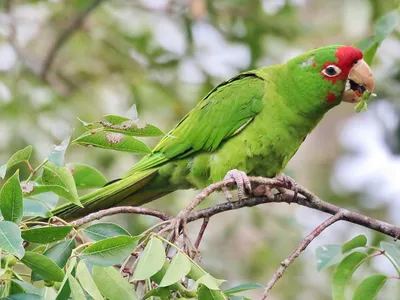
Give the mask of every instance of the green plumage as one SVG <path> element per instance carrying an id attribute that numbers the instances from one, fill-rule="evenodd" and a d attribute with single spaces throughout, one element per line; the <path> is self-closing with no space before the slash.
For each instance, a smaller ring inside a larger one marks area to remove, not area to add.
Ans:
<path id="1" fill-rule="evenodd" d="M 329 109 L 340 103 L 340 97 L 345 85 L 342 80 L 334 84 L 324 79 L 320 72 L 325 62 L 336 61 L 335 52 L 338 46 L 331 46 L 317 49 L 295 58 L 282 65 L 267 67 L 241 74 L 217 86 L 202 100 L 197 105 L 154 149 L 153 153 L 143 158 L 120 180 L 81 198 L 84 209 L 71 204 L 67 204 L 55 210 L 54 214 L 67 219 L 76 218 L 91 212 L 117 205 L 140 205 L 178 189 L 202 188 L 213 182 L 222 180 L 229 170 L 238 169 L 250 176 L 261 176 L 274 177 L 281 172 L 309 133 Z M 332 101 L 326 102 L 327 93 L 335 94 L 336 98 Z"/>

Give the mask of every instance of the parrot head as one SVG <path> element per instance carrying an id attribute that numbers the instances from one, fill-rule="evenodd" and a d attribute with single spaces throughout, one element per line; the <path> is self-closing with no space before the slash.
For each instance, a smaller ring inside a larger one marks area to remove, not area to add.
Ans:
<path id="1" fill-rule="evenodd" d="M 287 68 L 287 87 L 290 91 L 292 101 L 298 102 L 299 98 L 303 99 L 299 105 L 302 106 L 304 113 L 322 110 L 326 110 L 342 102 L 346 102 L 355 103 L 361 101 L 364 92 L 367 91 L 372 93 L 374 89 L 374 78 L 371 70 L 368 64 L 364 61 L 362 52 L 358 49 L 351 46 L 334 45 L 315 49 L 291 60 L 286 64 Z"/>

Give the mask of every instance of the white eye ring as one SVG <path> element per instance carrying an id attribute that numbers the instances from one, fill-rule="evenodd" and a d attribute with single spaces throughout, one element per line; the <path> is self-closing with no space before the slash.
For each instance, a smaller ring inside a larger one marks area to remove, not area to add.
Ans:
<path id="1" fill-rule="evenodd" d="M 342 72 L 342 70 L 338 67 L 335 65 L 329 65 L 324 69 L 323 68 L 322 73 L 327 76 L 329 77 L 333 77 L 336 76 Z"/>

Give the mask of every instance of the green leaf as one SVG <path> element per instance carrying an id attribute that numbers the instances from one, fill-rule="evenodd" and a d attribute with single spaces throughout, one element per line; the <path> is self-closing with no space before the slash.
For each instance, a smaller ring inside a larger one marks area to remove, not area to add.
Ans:
<path id="1" fill-rule="evenodd" d="M 201 284 L 198 289 L 198 300 L 224 300 L 228 299 L 221 291 L 209 289 L 206 285 Z"/>
<path id="2" fill-rule="evenodd" d="M 68 279 L 71 291 L 71 295 L 73 300 L 86 300 L 86 297 L 83 290 L 82 289 L 81 285 L 78 282 L 71 274 L 68 274 Z"/>
<path id="3" fill-rule="evenodd" d="M 266 287 L 258 283 L 247 283 L 245 284 L 241 284 L 231 288 L 224 290 L 224 293 L 229 295 L 232 294 L 238 293 L 249 290 L 259 289 L 263 289 Z"/>
<path id="4" fill-rule="evenodd" d="M 72 272 L 75 266 L 77 261 L 76 257 L 72 257 L 69 261 L 68 267 L 65 275 L 62 282 L 57 294 L 56 299 L 57 300 L 66 300 L 70 299 L 71 290 L 70 287 L 68 277 Z"/>
<path id="5" fill-rule="evenodd" d="M 43 293 L 41 289 L 31 284 L 30 283 L 15 279 L 12 279 L 12 282 L 19 286 L 23 291 L 27 293 L 34 294 L 41 296 L 43 295 Z"/>
<path id="6" fill-rule="evenodd" d="M 158 287 L 158 288 L 152 289 L 143 296 L 143 300 L 150 298 L 148 297 L 158 296 L 162 300 L 167 299 L 165 300 L 171 299 L 171 293 L 168 287 Z"/>
<path id="7" fill-rule="evenodd" d="M 29 160 L 32 152 L 33 147 L 29 145 L 29 146 L 14 153 L 7 163 L 1 166 L 0 167 L 0 178 L 4 180 L 6 173 L 7 169 L 19 163 Z"/>
<path id="8" fill-rule="evenodd" d="M 368 255 L 362 252 L 357 251 L 350 254 L 343 259 L 339 264 L 333 276 L 332 296 L 333 300 L 345 300 L 345 290 L 353 274 L 358 267 L 367 259 Z"/>
<path id="9" fill-rule="evenodd" d="M 6 297 L 1 298 L 1 300 L 43 300 L 43 297 L 40 295 L 28 293 L 20 293 L 22 294 L 18 294 L 10 295 Z"/>
<path id="10" fill-rule="evenodd" d="M 332 265 L 336 264 L 341 261 L 342 255 L 342 246 L 340 245 L 322 245 L 324 246 L 319 246 L 316 250 L 316 254 L 317 270 L 320 271 Z"/>
<path id="11" fill-rule="evenodd" d="M 69 195 L 66 199 L 71 202 L 78 206 L 83 207 L 80 202 L 75 183 L 74 179 L 70 171 L 65 167 L 56 167 L 52 162 L 47 162 L 44 166 L 44 171 L 42 177 L 42 182 L 46 185 L 58 185 L 64 187 L 68 191 Z"/>
<path id="12" fill-rule="evenodd" d="M 366 278 L 360 283 L 355 292 L 352 299 L 355 300 L 375 300 L 379 292 L 389 277 L 380 274 L 376 274 Z"/>
<path id="13" fill-rule="evenodd" d="M 173 284 L 174 283 L 179 281 L 190 272 L 191 268 L 191 261 L 187 258 L 185 254 L 178 252 L 172 260 L 162 280 L 159 285 L 161 287 L 165 287 Z"/>
<path id="14" fill-rule="evenodd" d="M 384 15 L 377 20 L 375 26 L 375 34 L 360 41 L 360 42 L 356 43 L 356 47 L 362 51 L 364 55 L 364 60 L 369 64 L 371 64 L 377 50 L 380 45 L 393 31 L 396 26 L 397 18 L 398 14 L 394 10 Z"/>
<path id="15" fill-rule="evenodd" d="M 23 241 L 21 237 L 21 232 L 19 228 L 15 223 L 7 221 L 0 221 L 0 249 L 1 249 L 15 256 L 20 259 L 24 256 L 25 252 L 23 245 Z"/>
<path id="16" fill-rule="evenodd" d="M 95 300 L 103 300 L 103 298 L 93 279 L 86 266 L 84 261 L 81 260 L 78 264 L 76 272 L 76 276 L 84 290 Z"/>
<path id="17" fill-rule="evenodd" d="M 23 230 L 21 235 L 24 240 L 29 242 L 43 244 L 51 243 L 62 239 L 66 237 L 71 231 L 73 227 L 71 226 L 45 226 L 31 229 Z"/>
<path id="18" fill-rule="evenodd" d="M 44 277 L 44 278 L 48 280 L 52 280 L 61 282 L 64 278 L 64 273 L 57 264 L 47 257 L 33 252 L 27 251 L 21 260 L 22 264 L 23 263 L 33 271 Z"/>
<path id="19" fill-rule="evenodd" d="M 75 242 L 72 238 L 71 240 L 68 240 L 62 241 L 56 244 L 44 252 L 43 255 L 49 258 L 56 263 L 56 265 L 62 268 L 66 265 L 67 262 L 70 257 L 75 246 Z M 44 277 L 33 271 L 31 277 L 32 281 L 38 281 L 44 279 Z"/>
<path id="20" fill-rule="evenodd" d="M 40 201 L 35 200 L 31 199 L 23 199 L 23 216 L 27 216 L 36 217 L 36 216 L 43 217 L 49 217 L 51 216 L 50 209 L 44 204 Z"/>
<path id="21" fill-rule="evenodd" d="M 75 181 L 75 184 L 78 189 L 80 188 L 84 189 L 93 188 L 100 188 L 104 186 L 108 181 L 101 172 L 94 168 L 88 165 L 75 163 L 73 164 L 68 164 L 67 167 L 72 174 Z"/>
<path id="22" fill-rule="evenodd" d="M 105 297 L 110 300 L 122 300 L 120 299 L 129 300 L 136 300 L 137 297 L 132 285 L 125 279 L 122 276 L 114 267 L 106 267 L 94 266 L 92 270 L 92 275 L 93 279 L 101 293 Z"/>
<path id="23" fill-rule="evenodd" d="M 30 193 L 26 193 L 23 195 L 28 196 L 32 196 L 49 192 L 52 192 L 57 195 L 68 200 L 73 199 L 73 198 L 70 193 L 67 189 L 60 185 L 35 185 Z"/>
<path id="24" fill-rule="evenodd" d="M 367 238 L 366 236 L 361 234 L 357 236 L 343 244 L 342 249 L 342 253 L 345 253 L 350 251 L 356 248 L 361 247 L 365 247 L 367 243 Z"/>
<path id="25" fill-rule="evenodd" d="M 72 130 L 68 137 L 63 140 L 61 144 L 54 147 L 54 148 L 48 157 L 48 160 L 52 163 L 57 167 L 62 167 L 64 164 L 64 159 L 65 153 L 70 143 L 71 136 L 72 134 Z"/>
<path id="26" fill-rule="evenodd" d="M 400 244 L 398 243 L 395 244 L 382 241 L 380 244 L 381 247 L 384 251 L 385 249 L 386 254 L 390 256 L 393 260 L 399 269 L 400 267 Z"/>
<path id="27" fill-rule="evenodd" d="M 23 201 L 22 190 L 20 185 L 19 176 L 19 171 L 17 170 L 5 183 L 2 188 L 0 192 L 0 206 L 1 212 L 5 220 L 13 222 L 19 224 L 22 219 L 23 213 Z"/>
<path id="28" fill-rule="evenodd" d="M 130 234 L 123 228 L 113 223 L 97 223 L 84 228 L 82 231 L 86 236 L 94 241 L 99 241 L 108 238 L 118 236 L 130 236 Z"/>
<path id="29" fill-rule="evenodd" d="M 220 280 L 215 278 L 209 274 L 205 274 L 198 279 L 195 284 L 195 288 L 197 286 L 204 285 L 208 287 L 209 289 L 214 290 L 220 290 L 220 285 L 226 280 Z"/>
<path id="30" fill-rule="evenodd" d="M 162 241 L 155 237 L 152 237 L 139 257 L 139 261 L 133 276 L 133 280 L 143 280 L 148 278 L 155 274 L 163 267 L 166 256 L 164 247 Z"/>
<path id="31" fill-rule="evenodd" d="M 73 141 L 73 142 L 82 146 L 91 146 L 105 149 L 109 149 L 126 152 L 137 153 L 142 153 L 146 154 L 151 153 L 151 150 L 145 143 L 130 136 L 115 132 L 105 132 L 101 128 L 85 133 Z"/>
<path id="32" fill-rule="evenodd" d="M 141 236 L 130 237 L 126 236 L 120 236 L 118 237 L 113 237 L 99 241 L 91 245 L 84 250 L 80 256 L 80 258 L 86 261 L 91 264 L 95 265 L 104 266 L 110 266 L 121 263 L 125 259 L 130 255 L 136 246 L 138 241 L 143 237 Z"/>
<path id="33" fill-rule="evenodd" d="M 103 116 L 103 120 L 101 122 L 104 128 L 104 131 L 107 131 L 121 133 L 125 135 L 136 136 L 148 137 L 157 136 L 162 136 L 166 134 L 157 127 L 139 120 L 134 120 L 119 116 L 111 115 Z"/>

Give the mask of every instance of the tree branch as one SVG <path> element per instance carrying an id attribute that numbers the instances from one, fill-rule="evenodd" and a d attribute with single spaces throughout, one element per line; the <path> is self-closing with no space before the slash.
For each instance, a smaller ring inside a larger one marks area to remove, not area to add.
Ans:
<path id="1" fill-rule="evenodd" d="M 341 211 L 336 214 L 332 216 L 317 227 L 308 235 L 304 238 L 302 242 L 298 245 L 288 258 L 281 262 L 281 264 L 277 271 L 275 272 L 270 280 L 267 285 L 262 296 L 261 300 L 267 299 L 269 293 L 275 284 L 283 275 L 289 266 L 289 265 L 293 263 L 296 258 L 300 255 L 315 238 L 321 234 L 321 232 L 336 222 L 344 218 L 345 214 Z"/>
<path id="2" fill-rule="evenodd" d="M 153 209 L 140 207 L 124 206 L 120 206 L 98 211 L 99 212 L 92 213 L 80 219 L 79 219 L 69 223 L 75 227 L 79 227 L 83 225 L 102 218 L 108 216 L 127 213 L 128 214 L 136 214 L 152 216 L 156 217 L 164 221 L 171 219 L 172 217 L 160 211 Z"/>
<path id="3" fill-rule="evenodd" d="M 103 0 L 94 0 L 83 12 L 74 19 L 66 29 L 61 34 L 50 49 L 45 59 L 44 60 L 42 69 L 40 73 L 41 79 L 45 80 L 52 64 L 58 52 L 61 48 L 69 39 L 78 28 L 82 25 L 85 20 L 93 10 L 99 6 Z"/>

